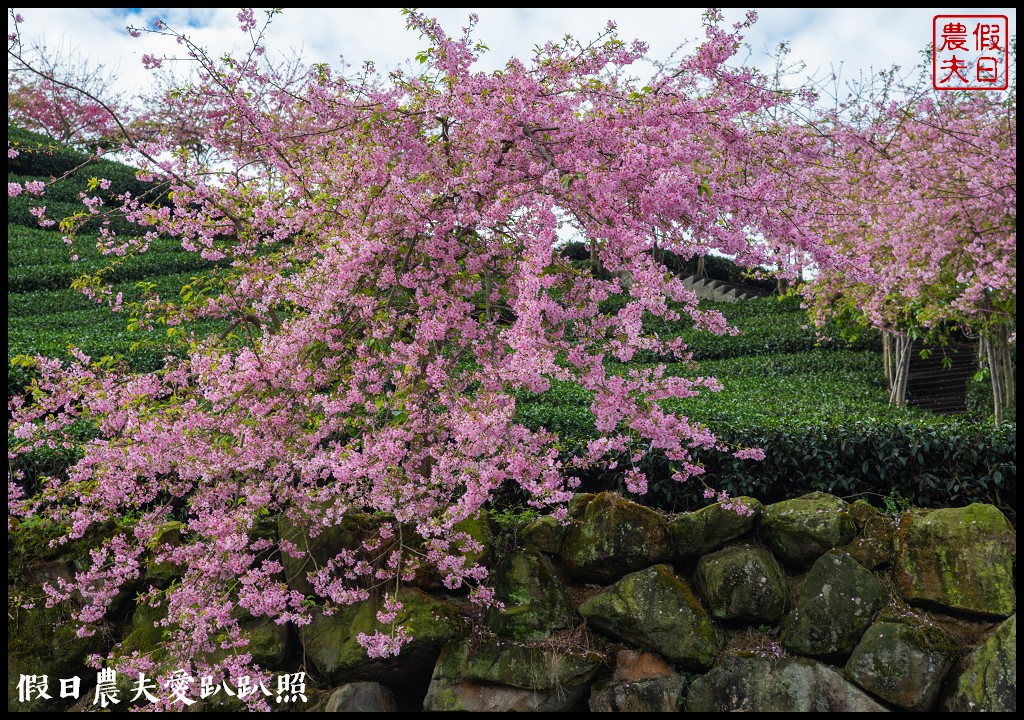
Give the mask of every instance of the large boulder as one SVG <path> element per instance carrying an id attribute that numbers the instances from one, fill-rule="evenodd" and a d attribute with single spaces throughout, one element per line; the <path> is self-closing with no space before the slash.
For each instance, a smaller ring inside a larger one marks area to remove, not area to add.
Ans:
<path id="1" fill-rule="evenodd" d="M 308 578 L 309 573 L 317 571 L 338 555 L 342 550 L 357 551 L 363 542 L 373 537 L 387 518 L 366 513 L 351 513 L 343 518 L 340 523 L 324 527 L 305 516 L 293 516 L 286 513 L 280 516 L 278 522 L 278 532 L 281 540 L 292 544 L 303 553 L 299 558 L 287 553 L 281 553 L 281 561 L 288 586 L 307 596 L 314 596 L 314 589 Z"/>
<path id="2" fill-rule="evenodd" d="M 161 588 L 166 588 L 176 579 L 181 577 L 183 570 L 179 565 L 166 560 L 158 562 L 151 557 L 145 563 L 146 570 L 144 577 L 145 585 L 151 585 Z M 182 531 L 185 526 L 181 521 L 169 521 L 162 524 L 146 545 L 153 551 L 164 551 L 169 549 L 165 546 L 175 547 L 180 546 L 182 539 Z"/>
<path id="3" fill-rule="evenodd" d="M 696 558 L 719 549 L 731 541 L 752 531 L 762 511 L 762 504 L 754 498 L 740 497 L 734 500 L 747 508 L 749 513 L 742 514 L 730 509 L 723 509 L 722 504 L 714 504 L 693 512 L 681 514 L 670 523 L 670 529 L 674 550 L 681 558 Z"/>
<path id="4" fill-rule="evenodd" d="M 884 601 L 882 586 L 871 573 L 845 553 L 828 553 L 817 560 L 802 584 L 795 606 L 783 623 L 781 637 L 782 645 L 792 651 L 805 655 L 826 657 L 849 654 L 858 643 Z"/>
<path id="5" fill-rule="evenodd" d="M 622 649 L 617 655 L 615 671 L 611 678 L 595 683 L 590 694 L 589 707 L 592 712 L 679 712 L 686 679 L 674 670 L 660 657 L 652 653 L 641 653 Z"/>
<path id="6" fill-rule="evenodd" d="M 85 664 L 91 654 L 105 654 L 111 647 L 117 628 L 111 624 L 99 624 L 97 632 L 87 637 L 77 636 L 78 622 L 73 618 L 84 599 L 76 592 L 70 600 L 49 607 L 41 585 L 72 581 L 77 573 L 93 566 L 91 552 L 116 533 L 126 530 L 111 522 L 92 527 L 81 539 L 58 543 L 66 531 L 62 525 L 37 517 L 29 521 L 8 520 L 8 709 L 15 712 L 36 712 L 62 708 L 72 704 L 72 698 L 60 698 L 60 678 L 81 677 L 84 695 L 95 681 L 96 673 Z M 127 619 L 134 607 L 135 595 L 143 589 L 139 581 L 128 581 L 107 606 L 107 618 L 115 623 Z M 44 676 L 47 687 L 42 689 Z"/>
<path id="7" fill-rule="evenodd" d="M 729 547 L 701 558 L 697 566 L 698 582 L 713 617 L 720 620 L 745 620 L 750 622 L 776 625 L 785 615 L 788 596 L 786 579 L 772 555 L 764 548 L 747 545 Z"/>
<path id="8" fill-rule="evenodd" d="M 553 516 L 547 515 L 541 517 L 526 525 L 520 533 L 520 538 L 525 546 L 552 555 L 560 554 L 563 542 L 570 528 L 568 524 L 564 524 Z"/>
<path id="9" fill-rule="evenodd" d="M 533 640 L 548 636 L 558 630 L 568 627 L 573 615 L 571 603 L 556 575 L 550 561 L 536 549 L 529 549 L 512 552 L 499 562 L 490 575 L 496 598 L 504 604 L 503 610 L 492 609 L 487 616 L 487 626 L 500 636 L 521 640 Z"/>
<path id="10" fill-rule="evenodd" d="M 323 708 L 323 712 L 393 712 L 399 710 L 394 695 L 390 689 L 378 683 L 369 681 L 345 684 L 331 693 Z"/>
<path id="11" fill-rule="evenodd" d="M 710 667 L 722 643 L 722 635 L 687 583 L 666 565 L 657 565 L 628 575 L 587 600 L 578 608 L 590 627 L 619 639 L 658 652 L 684 669 L 705 670 Z"/>
<path id="12" fill-rule="evenodd" d="M 365 562 L 372 563 L 376 557 L 383 557 L 398 549 L 398 539 L 392 532 L 395 520 L 391 515 L 360 512 L 350 512 L 331 525 L 323 526 L 314 518 L 296 512 L 295 515 L 282 514 L 278 521 L 277 531 L 280 539 L 292 544 L 302 552 L 302 556 L 294 557 L 288 553 L 282 553 L 281 560 L 287 585 L 307 596 L 315 595 L 314 589 L 308 578 L 309 573 L 317 571 L 343 551 Z M 466 549 L 466 564 L 485 563 L 489 560 L 497 530 L 488 513 L 482 510 L 478 515 L 467 518 L 456 524 L 453 529 L 455 533 L 461 533 L 480 549 Z M 443 588 L 445 579 L 435 565 L 424 563 L 416 570 L 412 583 L 424 589 L 435 590 Z M 414 552 L 422 551 L 423 541 L 410 525 L 404 528 L 405 542 L 414 547 Z M 380 532 L 386 524 L 390 529 L 382 538 Z M 460 542 L 456 542 L 452 550 L 459 551 Z M 375 549 L 367 550 L 367 544 L 376 545 Z"/>
<path id="13" fill-rule="evenodd" d="M 800 570 L 805 570 L 811 567 L 818 558 L 830 549 L 850 543 L 856 533 L 856 527 L 849 513 L 847 504 L 841 499 L 827 493 L 811 493 L 795 499 L 774 503 L 763 508 L 759 529 L 759 533 L 773 553 L 788 565 Z"/>
<path id="14" fill-rule="evenodd" d="M 786 658 L 780 659 L 732 654 L 721 658 L 710 672 L 695 679 L 690 686 L 685 708 L 689 712 L 838 712 L 883 711 L 887 709 L 835 671 L 819 662 L 804 658 Z"/>
<path id="15" fill-rule="evenodd" d="M 234 613 L 239 619 L 240 626 L 249 641 L 241 650 L 218 649 L 211 653 L 197 658 L 214 666 L 222 666 L 229 656 L 238 652 L 248 652 L 255 662 L 264 668 L 282 668 L 294 656 L 296 649 L 295 636 L 290 624 L 279 624 L 267 617 L 254 617 L 237 608 Z M 165 659 L 168 651 L 162 646 L 169 633 L 177 629 L 177 625 L 166 626 L 162 624 L 167 615 L 166 603 L 153 607 L 144 601 L 139 601 L 134 611 L 130 628 L 115 650 L 118 657 L 128 657 L 137 652 L 143 655 L 150 655 L 156 662 Z M 126 677 L 121 679 L 125 682 L 124 693 L 131 686 Z"/>
<path id="16" fill-rule="evenodd" d="M 70 703 L 60 696 L 60 679 L 81 676 L 85 688 L 89 685 L 90 672 L 86 665 L 86 658 L 93 653 L 105 652 L 107 648 L 101 633 L 85 638 L 76 636 L 76 625 L 71 616 L 71 608 L 67 602 L 47 609 L 41 599 L 34 609 L 12 607 L 8 613 L 8 708 L 10 712 L 36 712 L 58 708 Z M 39 687 L 44 678 L 46 687 Z"/>
<path id="17" fill-rule="evenodd" d="M 844 669 L 845 677 L 883 700 L 912 711 L 928 711 L 935 705 L 943 679 L 950 668 L 958 650 L 955 641 L 939 627 L 914 620 L 891 619 L 878 622 L 870 627 L 854 650 Z"/>
<path id="18" fill-rule="evenodd" d="M 863 530 L 870 519 L 880 515 L 879 511 L 867 501 L 863 499 L 858 499 L 849 505 L 848 511 L 858 530 Z"/>
<path id="19" fill-rule="evenodd" d="M 438 679 L 432 681 L 424 702 L 424 711 L 431 712 L 559 712 L 577 711 L 582 709 L 588 692 L 586 685 L 566 689 L 538 690 L 468 680 L 454 681 Z"/>
<path id="20" fill-rule="evenodd" d="M 892 517 L 876 513 L 865 518 L 861 533 L 850 543 L 842 548 L 867 569 L 874 570 L 879 567 L 892 562 L 894 554 L 894 540 L 895 526 Z"/>
<path id="21" fill-rule="evenodd" d="M 78 540 L 58 542 L 66 533 L 62 525 L 37 517 L 29 521 L 10 520 L 8 531 L 8 710 L 14 712 L 37 712 L 58 709 L 72 705 L 72 698 L 61 698 L 60 678 L 81 677 L 83 696 L 95 682 L 96 673 L 85 664 L 91 654 L 104 654 L 111 649 L 117 628 L 107 623 L 99 625 L 98 631 L 87 637 L 77 636 L 78 622 L 74 619 L 83 599 L 77 592 L 68 600 L 49 607 L 41 585 L 73 581 L 76 573 L 92 566 L 91 551 L 121 529 L 112 523 L 93 528 Z M 127 618 L 134 606 L 135 595 L 141 590 L 140 583 L 128 581 L 107 607 L 107 617 L 116 622 Z"/>
<path id="22" fill-rule="evenodd" d="M 1016 712 L 1016 614 L 1004 622 L 968 656 L 964 672 L 959 676 L 954 689 L 944 703 L 945 709 L 955 712 L 961 711 Z"/>
<path id="23" fill-rule="evenodd" d="M 582 580 L 604 583 L 615 581 L 627 573 L 667 561 L 671 555 L 667 522 L 661 514 L 649 508 L 627 500 L 613 493 L 601 493 L 590 500 L 582 510 L 579 518 L 569 531 L 562 546 L 562 556 L 572 575 Z"/>
<path id="24" fill-rule="evenodd" d="M 600 656 L 583 649 L 576 650 L 553 646 L 541 646 L 494 640 L 463 639 L 446 644 L 436 663 L 424 704 L 425 711 L 562 711 L 577 708 L 588 694 L 590 682 L 600 668 Z"/>
<path id="25" fill-rule="evenodd" d="M 343 608 L 329 616 L 319 615 L 301 630 L 301 638 L 306 658 L 322 677 L 329 682 L 344 682 L 352 680 L 372 680 L 386 683 L 405 682 L 418 677 L 425 681 L 433 668 L 442 646 L 462 629 L 458 611 L 452 604 L 416 589 L 403 589 L 398 592 L 398 599 L 403 605 L 396 618 L 396 624 L 405 627 L 411 639 L 394 658 L 371 660 L 356 639 L 360 633 L 390 632 L 390 626 L 384 626 L 377 620 L 378 602 L 368 600 Z"/>
<path id="26" fill-rule="evenodd" d="M 249 645 L 245 646 L 245 651 L 251 654 L 255 662 L 266 668 L 282 668 L 291 655 L 292 643 L 292 634 L 288 625 L 279 624 L 268 618 L 262 617 L 249 619 L 242 622 L 242 626 L 246 631 L 249 637 Z"/>
<path id="27" fill-rule="evenodd" d="M 1005 618 L 1015 612 L 1014 562 L 1015 558 L 1015 532 L 997 507 L 986 504 L 973 504 L 963 508 L 911 511 L 901 517 L 896 537 L 895 577 L 900 593 L 908 602 L 941 610 L 967 613 L 983 617 Z"/>

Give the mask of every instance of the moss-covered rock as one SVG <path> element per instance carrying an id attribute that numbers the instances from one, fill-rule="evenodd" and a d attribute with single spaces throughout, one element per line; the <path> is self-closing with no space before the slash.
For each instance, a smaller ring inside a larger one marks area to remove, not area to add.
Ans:
<path id="1" fill-rule="evenodd" d="M 945 709 L 955 712 L 963 711 L 1016 712 L 1016 614 L 1004 622 L 968 656 L 965 670 L 959 677 L 952 692 L 944 703 Z"/>
<path id="2" fill-rule="evenodd" d="M 167 617 L 166 606 L 153 607 L 144 602 L 140 602 L 133 613 L 131 628 L 118 645 L 116 654 L 120 657 L 127 657 L 137 652 L 141 655 L 150 655 L 157 652 L 161 658 L 160 646 L 166 636 L 172 628 L 158 624 Z"/>
<path id="3" fill-rule="evenodd" d="M 849 513 L 855 524 L 857 530 L 863 530 L 869 520 L 880 515 L 879 511 L 867 501 L 863 499 L 858 499 L 849 506 Z"/>
<path id="4" fill-rule="evenodd" d="M 80 572 L 91 570 L 93 563 L 92 552 L 106 545 L 110 539 L 121 533 L 133 533 L 127 518 L 117 522 L 110 520 L 92 527 L 79 539 L 67 540 L 69 528 L 40 517 L 34 517 L 19 523 L 12 522 L 13 528 L 8 534 L 8 595 L 33 600 L 39 607 L 46 601 L 42 586 L 47 583 L 59 585 L 60 581 L 70 581 Z M 133 578 L 126 581 L 115 596 L 107 602 L 105 620 L 115 624 L 128 618 L 134 608 L 134 597 L 144 588 L 141 579 Z M 70 600 L 79 606 L 85 599 L 77 591 Z"/>
<path id="5" fill-rule="evenodd" d="M 541 517 L 527 525 L 521 532 L 521 538 L 524 546 L 552 555 L 560 554 L 563 543 L 570 527 L 550 515 Z"/>
<path id="6" fill-rule="evenodd" d="M 494 551 L 495 540 L 498 534 L 498 528 L 487 510 L 480 510 L 477 514 L 461 521 L 454 526 L 453 532 L 465 535 L 471 544 L 476 545 L 480 549 L 472 549 L 470 544 L 463 545 L 461 541 L 457 541 L 451 548 L 452 552 L 466 557 L 466 567 L 476 563 L 484 565 L 490 562 Z M 412 584 L 427 590 L 439 590 L 446 587 L 444 574 L 431 564 L 423 564 L 417 572 Z M 422 539 L 415 536 L 412 542 L 415 551 L 421 555 Z"/>
<path id="7" fill-rule="evenodd" d="M 473 680 L 538 690 L 546 690 L 585 684 L 598 672 L 602 656 L 584 649 L 575 649 L 537 643 L 520 643 L 494 639 L 461 639 L 447 643 L 440 655 L 431 677 L 455 680 Z"/>
<path id="8" fill-rule="evenodd" d="M 682 695 L 686 687 L 686 679 L 670 667 L 662 658 L 652 653 L 640 653 L 629 650 L 622 650 L 617 654 L 615 671 L 612 676 L 593 684 L 588 705 L 592 712 L 678 712 L 681 708 Z"/>
<path id="9" fill-rule="evenodd" d="M 755 623 L 778 624 L 785 614 L 788 596 L 786 579 L 772 555 L 764 548 L 748 545 L 729 547 L 701 558 L 697 566 L 697 577 L 699 585 L 713 617 L 720 620 L 744 620 Z"/>
<path id="10" fill-rule="evenodd" d="M 490 514 L 487 510 L 479 510 L 476 515 L 466 518 L 455 525 L 453 529 L 455 533 L 463 533 L 469 537 L 471 541 L 479 545 L 479 549 L 467 549 L 464 554 L 468 566 L 475 563 L 486 564 L 492 560 L 495 539 L 498 533 L 498 529 Z"/>
<path id="11" fill-rule="evenodd" d="M 939 609 L 968 613 L 984 617 L 1006 617 L 1015 612 L 1015 585 L 1014 581 L 1015 533 L 999 509 L 989 504 L 973 504 L 967 507 L 903 513 L 900 520 L 896 538 L 895 578 L 901 594 L 908 602 Z"/>
<path id="12" fill-rule="evenodd" d="M 732 510 L 723 509 L 721 504 L 714 504 L 693 512 L 681 514 L 669 524 L 674 551 L 683 559 L 696 558 L 719 549 L 731 541 L 744 535 L 753 530 L 762 511 L 762 504 L 754 498 L 740 497 L 735 499 L 753 512 L 749 515 L 741 515 Z"/>
<path id="13" fill-rule="evenodd" d="M 567 712 L 583 710 L 589 689 L 587 685 L 551 690 L 536 690 L 469 680 L 454 681 L 442 678 L 431 681 L 422 708 L 428 712 Z"/>
<path id="14" fill-rule="evenodd" d="M 891 518 L 877 513 L 868 517 L 864 524 L 860 535 L 842 549 L 869 570 L 873 570 L 881 566 L 892 562 L 894 555 L 894 537 L 895 527 Z"/>
<path id="15" fill-rule="evenodd" d="M 955 640 L 938 627 L 912 621 L 883 620 L 872 625 L 865 633 L 846 664 L 844 671 L 845 677 L 881 699 L 909 710 L 923 711 L 932 709 L 938 697 L 942 682 L 956 655 Z"/>
<path id="16" fill-rule="evenodd" d="M 570 519 L 577 520 L 581 518 L 587 506 L 597 495 L 593 493 L 579 493 L 574 495 L 567 505 L 567 514 Z"/>
<path id="17" fill-rule="evenodd" d="M 301 639 L 306 657 L 321 676 L 329 682 L 369 679 L 389 684 L 393 681 L 405 681 L 414 676 L 429 676 L 442 646 L 462 629 L 457 609 L 449 603 L 416 589 L 402 589 L 397 596 L 403 607 L 397 614 L 396 624 L 405 627 L 412 640 L 401 648 L 399 656 L 372 661 L 356 638 L 361 633 L 390 632 L 390 626 L 383 626 L 375 617 L 380 605 L 375 601 L 369 600 L 344 608 L 330 616 L 319 616 L 301 630 Z"/>
<path id="18" fill-rule="evenodd" d="M 580 579 L 604 583 L 614 581 L 627 573 L 668 560 L 671 555 L 667 522 L 661 514 L 649 508 L 627 500 L 613 493 L 601 493 L 587 503 L 580 517 L 569 531 L 562 547 L 562 556 L 571 573 Z"/>
<path id="19" fill-rule="evenodd" d="M 146 560 L 145 584 L 162 588 L 166 588 L 177 578 L 181 576 L 182 569 L 178 564 L 165 560 L 159 562 L 151 558 Z M 149 550 L 159 552 L 169 546 L 175 547 L 181 545 L 184 523 L 177 521 L 168 521 L 159 527 L 157 531 L 148 543 Z"/>
<path id="20" fill-rule="evenodd" d="M 393 530 L 395 522 L 394 517 L 386 514 L 353 512 L 341 518 L 340 522 L 325 527 L 308 517 L 283 514 L 279 517 L 277 531 L 280 539 L 293 544 L 303 555 L 297 558 L 283 552 L 281 558 L 286 584 L 307 596 L 315 596 L 314 590 L 307 575 L 318 570 L 344 550 L 368 562 L 399 549 L 397 537 L 389 532 L 386 538 L 378 539 L 381 528 L 386 525 Z M 471 543 L 478 544 L 479 549 L 465 548 L 466 564 L 485 563 L 490 559 L 498 529 L 486 511 L 482 511 L 475 516 L 465 519 L 454 526 L 454 532 L 465 534 Z M 444 587 L 444 578 L 435 566 L 424 564 L 419 567 L 412 583 L 426 589 L 435 590 Z M 411 526 L 404 526 L 405 553 L 422 555 L 422 541 Z M 379 539 L 380 546 L 374 551 L 365 550 L 364 543 Z M 461 544 L 457 541 L 452 549 L 459 553 Z M 316 528 L 317 532 L 315 538 L 309 528 Z"/>
<path id="21" fill-rule="evenodd" d="M 682 695 L 686 687 L 686 679 L 676 672 L 669 676 L 631 682 L 603 684 L 592 689 L 589 704 L 591 712 L 678 712 L 681 708 Z"/>
<path id="22" fill-rule="evenodd" d="M 131 617 L 131 623 L 121 640 L 113 649 L 112 654 L 115 659 L 130 657 L 136 653 L 140 656 L 149 658 L 157 664 L 164 663 L 169 653 L 163 645 L 177 628 L 177 624 L 165 625 L 161 624 L 167 616 L 166 604 L 159 604 L 155 607 L 144 601 L 139 601 Z M 117 686 L 120 697 L 132 698 L 135 694 L 132 690 L 134 683 L 132 678 L 120 673 L 117 678 Z M 228 651 L 222 651 L 209 659 L 211 665 L 220 665 Z M 147 705 L 147 700 L 143 697 L 137 705 Z"/>
<path id="23" fill-rule="evenodd" d="M 430 711 L 557 711 L 575 708 L 587 694 L 590 682 L 600 667 L 600 656 L 585 650 L 501 641 L 464 639 L 447 644 L 438 658 L 424 704 L 424 709 Z"/>
<path id="24" fill-rule="evenodd" d="M 249 644 L 239 651 L 250 653 L 257 664 L 266 669 L 281 669 L 295 653 L 295 643 L 290 625 L 281 625 L 266 617 L 255 618 L 238 608 L 233 614 L 240 619 L 240 626 L 249 638 Z M 121 658 L 131 656 L 135 651 L 160 663 L 168 656 L 162 644 L 176 628 L 176 625 L 166 626 L 161 623 L 167 616 L 166 606 L 162 604 L 154 607 L 145 602 L 139 602 L 132 616 L 132 623 L 127 633 L 115 649 L 115 656 Z M 226 658 L 236 651 L 220 649 L 198 659 L 215 667 L 222 666 Z M 122 695 L 132 687 L 130 678 L 118 678 L 123 681 Z"/>
<path id="25" fill-rule="evenodd" d="M 856 534 L 856 527 L 843 500 L 827 493 L 812 493 L 796 499 L 784 501 L 765 506 L 762 512 L 759 530 L 761 536 L 775 555 L 792 567 L 803 570 L 810 568 L 818 558 L 828 550 L 849 543 Z"/>
<path id="26" fill-rule="evenodd" d="M 60 679 L 81 676 L 83 691 L 94 681 L 95 672 L 86 667 L 85 658 L 94 653 L 106 653 L 114 643 L 114 625 L 103 625 L 90 637 L 77 637 L 78 625 L 73 616 L 81 597 L 47 608 L 42 584 L 73 580 L 75 573 L 92 566 L 90 551 L 123 529 L 113 522 L 94 527 L 82 538 L 64 543 L 54 542 L 67 535 L 67 528 L 43 518 L 37 517 L 19 522 L 14 520 L 8 533 L 8 706 L 10 711 L 38 711 L 65 707 L 71 704 L 71 699 L 60 698 Z M 129 582 L 108 607 L 108 617 L 118 622 L 126 618 L 133 606 L 132 599 L 138 588 L 136 582 Z M 47 676 L 47 699 L 32 691 L 24 701 L 19 696 L 19 685 L 23 676 Z"/>
<path id="27" fill-rule="evenodd" d="M 394 712 L 399 709 L 394 695 L 390 689 L 378 683 L 369 681 L 345 684 L 331 693 L 323 708 L 323 712 Z"/>
<path id="28" fill-rule="evenodd" d="M 182 539 L 182 533 L 185 527 L 184 523 L 180 521 L 167 521 L 159 526 L 154 534 L 147 543 L 147 548 L 154 549 L 163 546 L 180 546 Z"/>
<path id="29" fill-rule="evenodd" d="M 583 603 L 579 609 L 590 626 L 614 637 L 658 652 L 682 668 L 699 671 L 709 668 L 721 646 L 723 638 L 718 628 L 697 599 L 689 585 L 666 565 L 657 565 L 628 575 Z"/>
<path id="30" fill-rule="evenodd" d="M 817 560 L 802 584 L 795 606 L 783 622 L 781 640 L 786 649 L 805 655 L 823 657 L 849 654 L 856 646 L 871 623 L 875 614 L 881 607 L 884 599 L 881 584 L 871 573 L 845 553 L 828 553 Z"/>
<path id="31" fill-rule="evenodd" d="M 530 549 L 512 552 L 497 564 L 490 576 L 496 597 L 504 604 L 504 610 L 492 609 L 487 615 L 487 626 L 500 636 L 521 640 L 533 640 L 548 636 L 558 630 L 568 627 L 573 614 L 571 603 L 556 575 L 550 561 L 537 550 Z"/>
<path id="32" fill-rule="evenodd" d="M 282 514 L 278 521 L 278 531 L 280 539 L 294 545 L 303 555 L 299 557 L 294 557 L 288 553 L 282 553 L 281 559 L 286 581 L 289 587 L 307 596 L 314 596 L 314 588 L 307 578 L 308 574 L 317 571 L 344 549 L 352 550 L 361 542 L 363 533 L 358 532 L 359 526 L 367 530 L 372 516 L 361 514 L 355 514 L 345 517 L 345 525 L 332 525 L 328 527 L 322 527 L 305 517 L 294 517 L 288 514 Z M 317 528 L 315 537 L 309 528 Z"/>
<path id="33" fill-rule="evenodd" d="M 730 654 L 721 658 L 710 672 L 697 678 L 691 683 L 685 707 L 688 712 L 847 712 L 870 711 L 885 712 L 885 708 L 837 672 L 819 662 L 804 658 L 786 658 L 780 659 Z"/>
<path id="34" fill-rule="evenodd" d="M 292 633 L 288 625 L 279 624 L 268 618 L 262 617 L 243 621 L 242 626 L 249 638 L 249 644 L 244 649 L 253 656 L 254 661 L 264 668 L 281 669 L 292 653 Z"/>
<path id="35" fill-rule="evenodd" d="M 108 644 L 100 633 L 86 638 L 77 638 L 76 625 L 72 620 L 70 608 L 64 604 L 46 609 L 41 601 L 34 609 L 15 608 L 8 611 L 8 707 L 10 712 L 34 712 L 63 707 L 69 704 L 69 700 L 60 698 L 60 678 L 82 677 L 84 685 L 88 688 L 90 676 L 95 678 L 95 672 L 88 669 L 84 663 L 88 655 L 106 651 Z M 25 690 L 29 688 L 22 676 L 46 676 L 48 681 L 47 699 L 32 691 L 20 696 L 19 683 Z"/>

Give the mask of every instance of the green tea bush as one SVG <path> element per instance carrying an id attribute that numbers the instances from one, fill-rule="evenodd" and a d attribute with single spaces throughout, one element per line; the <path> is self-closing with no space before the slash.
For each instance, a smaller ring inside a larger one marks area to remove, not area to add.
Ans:
<path id="1" fill-rule="evenodd" d="M 862 351 L 818 351 L 739 357 L 703 363 L 698 372 L 716 376 L 724 384 L 723 392 L 706 394 L 697 401 L 670 401 L 674 407 L 685 409 L 691 420 L 710 426 L 722 441 L 737 447 L 763 447 L 767 455 L 762 462 L 743 460 L 710 452 L 697 453 L 706 470 L 703 480 L 714 488 L 771 502 L 817 490 L 874 500 L 896 490 L 920 507 L 959 506 L 979 501 L 992 502 L 1011 514 L 1015 505 L 1016 465 L 1014 425 L 1008 424 L 994 430 L 987 419 L 942 417 L 920 410 L 889 407 L 877 353 Z M 579 387 L 556 382 L 547 393 L 522 397 L 516 409 L 525 424 L 559 431 L 567 450 L 582 447 L 591 436 L 593 417 L 589 410 L 590 396 Z M 655 455 L 646 462 L 650 491 L 641 501 L 675 511 L 706 505 L 700 480 L 682 486 L 672 481 L 669 463 Z M 615 471 L 583 474 L 584 489 L 622 489 L 619 479 L 626 457 Z M 680 364 L 668 368 L 678 373 L 695 372 Z"/>

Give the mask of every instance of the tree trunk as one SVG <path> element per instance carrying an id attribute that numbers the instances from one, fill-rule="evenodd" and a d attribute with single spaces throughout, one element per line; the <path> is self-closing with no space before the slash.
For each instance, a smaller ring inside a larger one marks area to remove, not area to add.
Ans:
<path id="1" fill-rule="evenodd" d="M 890 332 L 882 330 L 883 373 L 886 384 L 886 388 L 891 392 L 893 385 L 893 375 L 892 336 Z"/>
<path id="2" fill-rule="evenodd" d="M 696 277 L 706 277 L 705 260 L 705 256 L 700 256 L 697 261 L 696 272 Z"/>
<path id="3" fill-rule="evenodd" d="M 491 280 L 489 271 L 485 270 L 483 276 L 483 286 L 485 306 L 485 318 L 488 323 L 491 321 L 492 317 L 491 303 L 490 299 L 491 293 Z"/>
<path id="4" fill-rule="evenodd" d="M 999 343 L 997 347 L 1000 360 L 1000 369 L 1002 376 L 1003 403 L 1006 409 L 1015 409 L 1015 371 L 1013 367 L 1009 343 L 1010 330 L 1009 326 L 1003 325 L 1000 330 Z"/>
<path id="5" fill-rule="evenodd" d="M 903 408 L 906 404 L 906 396 L 911 354 L 913 342 L 909 335 L 900 335 L 893 338 L 894 349 L 892 365 L 892 384 L 889 401 L 893 405 Z"/>
<path id="6" fill-rule="evenodd" d="M 1015 407 L 1015 381 L 1009 347 L 1009 326 L 1004 324 L 990 329 L 981 336 L 981 347 L 988 365 L 993 395 L 993 412 L 995 424 L 999 425 L 1003 422 L 1006 410 Z"/>

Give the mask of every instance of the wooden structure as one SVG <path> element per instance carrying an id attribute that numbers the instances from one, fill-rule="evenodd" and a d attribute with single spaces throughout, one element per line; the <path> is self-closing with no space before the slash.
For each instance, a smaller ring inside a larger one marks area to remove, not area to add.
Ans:
<path id="1" fill-rule="evenodd" d="M 928 409 L 941 414 L 954 414 L 966 412 L 966 396 L 967 384 L 978 368 L 978 342 L 965 340 L 942 346 L 927 347 L 930 352 L 927 358 L 921 358 L 921 352 L 926 347 L 919 341 L 914 342 L 911 354 L 906 397 L 908 405 Z"/>

